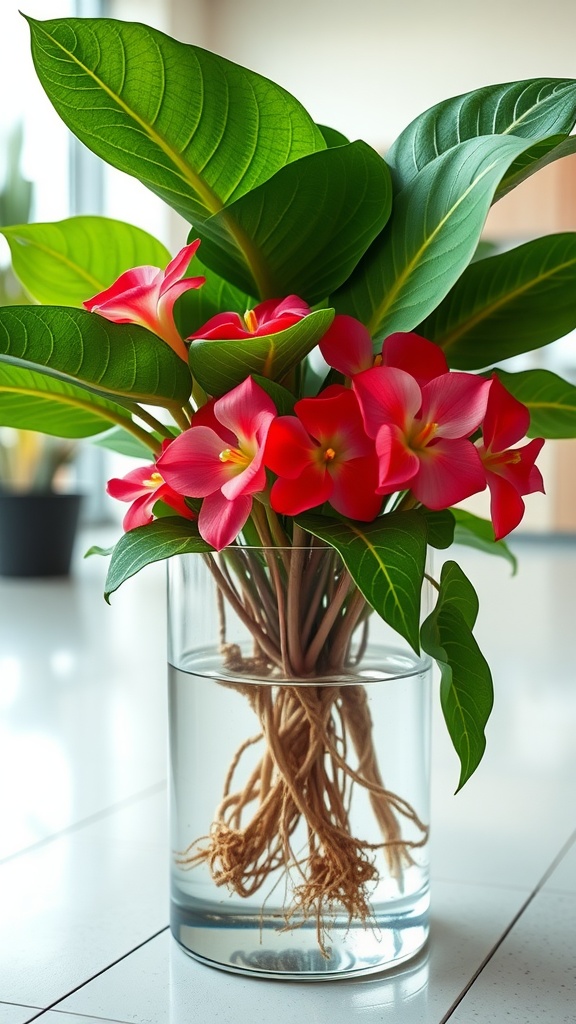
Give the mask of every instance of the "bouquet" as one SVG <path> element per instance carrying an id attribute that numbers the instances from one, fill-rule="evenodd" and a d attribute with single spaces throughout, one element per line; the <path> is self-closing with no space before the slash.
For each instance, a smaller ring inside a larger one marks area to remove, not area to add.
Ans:
<path id="1" fill-rule="evenodd" d="M 103 217 L 79 216 L 57 223 L 3 227 L 17 276 L 36 304 L 0 308 L 0 423 L 72 438 L 95 437 L 97 443 L 143 460 L 141 466 L 108 483 L 109 494 L 127 504 L 123 534 L 111 553 L 106 596 L 149 562 L 192 551 L 205 559 L 226 603 L 239 614 L 255 641 L 251 659 L 222 639 L 223 654 L 236 673 L 300 681 L 345 673 L 353 662 L 353 640 L 379 616 L 417 652 L 425 651 L 439 664 L 443 714 L 461 764 L 460 787 L 481 761 L 492 700 L 491 672 L 472 635 L 478 604 L 473 586 L 453 559 L 443 563 L 433 611 L 421 623 L 421 595 L 428 548 L 447 549 L 454 540 L 513 560 L 504 539 L 522 519 L 525 497 L 544 488 L 536 460 L 545 439 L 576 436 L 576 387 L 542 368 L 512 372 L 499 364 L 552 342 L 576 327 L 576 233 L 550 234 L 501 253 L 482 252 L 481 236 L 490 205 L 545 165 L 575 150 L 576 81 L 539 78 L 488 87 L 440 103 L 413 120 L 384 157 L 362 141 L 350 141 L 332 127 L 318 125 L 296 99 L 271 81 L 196 46 L 184 44 L 141 24 L 73 18 L 30 23 L 35 70 L 53 105 L 73 133 L 102 159 L 141 181 L 190 224 L 189 240 L 174 257 L 143 229 Z M 300 902 L 305 911 L 318 906 L 319 891 L 364 916 L 371 857 L 348 833 L 345 800 L 326 799 L 329 783 L 298 776 L 300 791 L 320 787 L 312 812 L 301 806 L 290 771 L 278 784 L 278 820 L 267 822 L 261 846 L 240 857 L 221 821 L 216 840 L 182 859 L 203 860 L 240 892 L 284 856 L 295 818 L 308 813 L 313 854 Z M 341 753 L 346 738 L 358 746 L 370 732 L 366 705 L 317 707 L 317 688 L 311 686 L 308 706 L 297 706 L 288 689 L 268 722 L 267 773 L 279 772 L 284 750 L 302 748 L 305 761 L 314 745 L 346 776 Z M 414 812 L 384 789 L 371 748 L 355 784 L 368 787 L 393 872 L 411 855 L 396 821 Z M 464 499 L 486 490 L 486 519 L 459 508 Z M 340 559 L 319 579 L 317 556 L 327 549 Z M 227 799 L 237 810 L 259 800 L 255 789 Z M 345 855 L 334 868 L 335 848 L 346 839 Z"/>

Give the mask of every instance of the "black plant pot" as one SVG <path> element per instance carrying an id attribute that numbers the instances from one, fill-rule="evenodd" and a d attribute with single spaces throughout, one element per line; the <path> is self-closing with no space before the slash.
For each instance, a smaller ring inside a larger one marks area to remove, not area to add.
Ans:
<path id="1" fill-rule="evenodd" d="M 19 494 L 0 491 L 0 575 L 15 577 L 33 577 L 62 576 L 69 575 L 82 498 L 80 494 L 61 493 L 35 493 Z"/>

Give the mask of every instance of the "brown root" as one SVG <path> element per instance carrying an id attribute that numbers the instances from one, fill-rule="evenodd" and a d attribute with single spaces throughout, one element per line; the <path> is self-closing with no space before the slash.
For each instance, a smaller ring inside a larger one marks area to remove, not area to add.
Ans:
<path id="1" fill-rule="evenodd" d="M 221 802 L 208 836 L 196 841 L 176 859 L 180 867 L 187 869 L 206 862 L 216 885 L 227 887 L 241 897 L 253 896 L 279 869 L 292 879 L 292 902 L 285 910 L 285 925 L 289 928 L 315 917 L 320 948 L 325 954 L 325 920 L 337 913 L 366 922 L 371 914 L 369 891 L 381 874 L 376 862 L 379 849 L 384 851 L 389 873 L 400 882 L 404 868 L 414 862 L 411 850 L 426 843 L 429 831 L 406 801 L 384 788 L 373 743 L 371 718 L 365 687 L 358 685 L 336 687 L 312 685 L 237 685 L 249 699 L 262 731 L 242 744 L 231 762 Z M 354 789 L 367 790 L 382 839 L 374 843 L 352 835 L 348 811 Z M 263 754 L 244 785 L 234 790 L 234 780 L 246 750 L 258 743 L 263 744 Z M 399 819 L 409 820 L 421 835 L 414 841 L 403 840 Z M 297 827 L 303 823 L 306 833 L 305 853 L 295 851 L 292 844 Z M 355 769 L 350 766 L 348 746 L 354 747 L 357 763 Z"/>

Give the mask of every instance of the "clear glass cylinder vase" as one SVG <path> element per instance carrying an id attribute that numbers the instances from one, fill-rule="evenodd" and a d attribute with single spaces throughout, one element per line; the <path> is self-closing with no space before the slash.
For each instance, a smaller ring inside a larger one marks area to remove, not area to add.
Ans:
<path id="1" fill-rule="evenodd" d="M 171 780 L 171 932 L 183 948 L 200 961 L 227 970 L 264 977 L 313 980 L 359 976 L 393 967 L 417 954 L 428 936 L 429 881 L 428 860 L 431 663 L 413 652 L 365 603 L 333 549 L 314 547 L 308 550 L 231 548 L 217 555 L 181 555 L 168 560 L 169 707 Z"/>

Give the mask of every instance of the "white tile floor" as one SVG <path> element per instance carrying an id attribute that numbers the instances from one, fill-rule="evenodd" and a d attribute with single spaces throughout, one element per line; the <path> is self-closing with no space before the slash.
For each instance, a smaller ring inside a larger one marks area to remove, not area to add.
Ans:
<path id="1" fill-rule="evenodd" d="M 476 584 L 482 604 L 477 637 L 494 670 L 497 696 L 484 763 L 462 793 L 453 798 L 458 769 L 438 713 L 435 722 L 433 762 L 433 906 L 431 942 L 425 952 L 404 970 L 355 982 L 298 985 L 245 979 L 205 968 L 183 954 L 167 933 L 167 846 L 165 800 L 165 642 L 163 566 L 152 566 L 113 597 L 111 610 L 100 597 L 106 563 L 79 557 L 86 544 L 82 537 L 71 581 L 0 580 L 0 1024 L 21 1024 L 39 1018 L 49 1024 L 87 1024 L 99 1021 L 145 1024 L 238 1024 L 250 1020 L 328 1024 L 439 1024 L 576 1022 L 576 674 L 573 657 L 576 604 L 576 542 L 516 541 L 521 573 L 512 579 L 505 563 L 462 550 L 457 557 Z"/>

